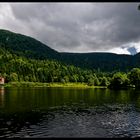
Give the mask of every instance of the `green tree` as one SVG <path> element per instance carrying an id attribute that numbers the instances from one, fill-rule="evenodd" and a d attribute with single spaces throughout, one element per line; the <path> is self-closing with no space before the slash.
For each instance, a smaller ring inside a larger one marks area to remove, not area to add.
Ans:
<path id="1" fill-rule="evenodd" d="M 61 83 L 65 83 L 65 81 L 63 78 L 61 79 L 60 80 Z"/>
<path id="2" fill-rule="evenodd" d="M 84 76 L 81 75 L 79 78 L 80 83 L 81 82 L 84 82 L 85 79 Z"/>
<path id="3" fill-rule="evenodd" d="M 25 78 L 25 81 L 29 81 L 29 76 L 25 76 L 24 80 Z"/>
<path id="4" fill-rule="evenodd" d="M 109 84 L 109 83 L 106 77 L 104 77 L 101 79 L 100 86 L 108 86 Z"/>
<path id="5" fill-rule="evenodd" d="M 140 69 L 138 68 L 133 68 L 128 75 L 129 79 L 130 79 L 130 83 L 136 87 L 136 88 L 140 88 Z"/>
<path id="6" fill-rule="evenodd" d="M 88 81 L 88 85 L 90 86 L 94 85 L 94 79 L 93 78 L 89 78 Z"/>
<path id="7" fill-rule="evenodd" d="M 16 81 L 14 82 L 18 81 L 18 75 L 15 73 L 11 73 L 9 79 L 10 77 L 10 81 Z"/>
<path id="8" fill-rule="evenodd" d="M 69 81 L 69 77 L 68 76 L 64 76 L 64 78 L 63 78 L 67 84 Z"/>
<path id="9" fill-rule="evenodd" d="M 94 86 L 99 86 L 100 83 L 97 77 L 95 77 L 94 80 Z"/>
<path id="10" fill-rule="evenodd" d="M 123 88 L 129 86 L 129 79 L 128 79 L 126 74 L 122 74 L 121 72 L 118 72 L 114 74 L 110 84 L 109 87 L 119 89 L 119 88 Z"/>

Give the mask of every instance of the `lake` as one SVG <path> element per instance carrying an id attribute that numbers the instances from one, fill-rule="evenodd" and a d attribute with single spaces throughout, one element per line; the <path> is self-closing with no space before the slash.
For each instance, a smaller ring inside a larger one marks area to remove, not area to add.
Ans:
<path id="1" fill-rule="evenodd" d="M 79 137 L 110 138 L 133 137 L 140 137 L 140 92 L 133 89 L 127 90 L 117 90 L 84 88 L 45 88 L 40 87 L 36 88 L 5 88 L 1 87 L 0 90 L 0 138 L 4 137 L 8 138 L 12 138 L 19 137 L 23 138 L 27 137 L 32 138 L 59 137 Z"/>

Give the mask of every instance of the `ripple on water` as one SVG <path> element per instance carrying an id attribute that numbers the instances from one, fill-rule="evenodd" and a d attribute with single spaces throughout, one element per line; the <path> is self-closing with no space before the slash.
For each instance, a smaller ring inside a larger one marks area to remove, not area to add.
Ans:
<path id="1" fill-rule="evenodd" d="M 103 106 L 98 106 L 90 108 L 77 107 L 71 106 L 73 107 L 67 107 L 66 105 L 62 107 L 53 108 L 45 112 L 40 110 L 38 113 L 39 113 L 43 112 L 39 120 L 38 119 L 36 123 L 31 123 L 28 119 L 25 124 L 25 125 L 20 128 L 22 129 L 17 130 L 17 132 L 10 131 L 5 129 L 4 131 L 7 131 L 7 133 L 3 134 L 6 137 L 139 137 L 140 135 L 140 123 L 139 119 L 140 117 L 140 113 L 135 110 L 133 106 L 117 105 L 107 105 L 107 104 Z M 1 128 L 0 131 L 2 131 Z"/>

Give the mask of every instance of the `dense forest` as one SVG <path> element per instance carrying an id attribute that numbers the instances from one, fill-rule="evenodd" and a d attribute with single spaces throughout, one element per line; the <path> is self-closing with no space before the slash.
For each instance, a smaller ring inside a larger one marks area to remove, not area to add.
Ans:
<path id="1" fill-rule="evenodd" d="M 5 77 L 7 81 L 24 81 L 43 82 L 87 82 L 94 77 L 97 77 L 96 74 L 99 76 L 102 75 L 109 75 L 110 77 L 110 74 L 106 73 L 95 72 L 95 70 L 88 70 L 79 68 L 72 65 L 67 65 L 63 63 L 57 62 L 59 61 L 49 60 L 39 60 L 31 59 L 19 56 L 16 55 L 2 48 L 0 48 L 0 67 L 1 67 L 0 71 L 1 75 Z"/>
<path id="2" fill-rule="evenodd" d="M 15 33 L 5 30 L 0 30 L 0 44 L 2 48 L 4 48 L 10 52 L 16 54 L 16 55 L 38 60 L 55 60 L 69 65 L 73 65 L 77 67 L 83 68 L 100 70 L 106 72 L 119 71 L 129 72 L 132 68 L 140 66 L 140 53 L 137 54 L 133 56 L 129 55 L 121 55 L 110 53 L 62 53 L 56 51 L 52 49 L 48 46 L 33 38 L 23 35 Z"/>
<path id="3" fill-rule="evenodd" d="M 119 55 L 108 53 L 90 53 L 85 54 L 63 53 L 59 53 L 38 41 L 33 38 L 3 30 L 1 30 L 0 33 L 0 75 L 6 79 L 6 82 L 20 82 L 24 81 L 29 82 L 43 82 L 47 83 L 54 82 L 66 83 L 71 82 L 78 83 L 76 82 L 86 83 L 90 86 L 94 85 L 95 86 L 107 86 L 110 88 L 122 88 L 133 87 L 140 88 L 140 68 L 134 68 L 140 66 L 139 61 L 133 61 L 135 60 L 139 60 L 139 54 L 134 56 L 124 55 Z"/>
<path id="4" fill-rule="evenodd" d="M 130 86 L 134 86 L 138 88 L 140 87 L 140 69 L 138 68 L 133 68 L 130 72 L 126 73 L 122 72 L 103 72 L 93 69 L 94 70 L 83 69 L 76 67 L 72 65 L 67 65 L 63 63 L 57 62 L 59 61 L 49 60 L 39 60 L 31 59 L 15 55 L 6 50 L 2 48 L 0 48 L 0 67 L 1 67 L 0 71 L 0 75 L 3 76 L 6 80 L 6 82 L 24 82 L 22 81 L 31 82 L 48 82 L 46 83 L 53 82 L 59 82 L 64 83 L 73 82 L 78 83 L 76 82 L 86 83 L 90 86 L 94 85 L 95 86 L 107 86 L 111 88 L 125 88 Z"/>

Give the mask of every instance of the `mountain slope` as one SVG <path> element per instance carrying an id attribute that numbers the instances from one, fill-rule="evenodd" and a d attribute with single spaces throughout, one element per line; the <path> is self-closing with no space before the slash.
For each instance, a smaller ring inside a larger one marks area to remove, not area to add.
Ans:
<path id="1" fill-rule="evenodd" d="M 31 59 L 20 56 L 18 56 L 10 52 L 3 48 L 0 48 L 0 76 L 3 76 L 6 80 L 6 82 L 18 82 L 16 81 L 23 82 L 41 82 L 46 83 L 55 82 L 59 82 L 63 83 L 68 82 L 85 82 L 87 83 L 89 78 L 92 74 L 92 78 L 98 76 L 93 72 L 95 71 L 88 70 L 84 70 L 77 67 L 75 67 L 72 65 L 65 65 L 57 61 L 47 60 L 41 60 Z"/>
<path id="2" fill-rule="evenodd" d="M 128 55 L 119 55 L 111 53 L 80 53 L 82 54 L 74 53 L 62 53 L 62 57 L 66 63 L 75 64 L 75 65 L 83 68 L 86 67 L 92 69 L 99 69 L 103 71 L 112 71 L 116 70 L 116 71 L 120 70 L 124 70 L 131 69 L 133 66 L 133 61 L 132 56 Z"/>
<path id="3" fill-rule="evenodd" d="M 10 51 L 12 51 L 17 54 L 25 56 L 29 58 L 45 59 L 46 58 L 57 58 L 58 52 L 52 49 L 39 41 L 36 40 L 36 39 L 23 35 L 15 33 L 5 30 L 0 30 L 0 45 Z"/>
<path id="4" fill-rule="evenodd" d="M 99 69 L 102 71 L 118 71 L 118 70 L 122 71 L 126 71 L 131 69 L 134 67 L 139 67 L 140 65 L 140 54 L 137 54 L 133 56 L 129 55 L 120 55 L 112 53 L 60 53 L 52 49 L 46 45 L 35 39 L 24 35 L 18 34 L 5 30 L 0 30 L 0 47 L 4 48 L 11 52 L 17 54 L 15 55 L 23 56 L 28 58 L 39 59 L 41 60 L 46 59 L 54 59 L 58 61 L 60 61 L 67 64 L 71 64 L 82 68 L 95 69 Z"/>

